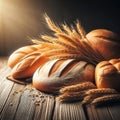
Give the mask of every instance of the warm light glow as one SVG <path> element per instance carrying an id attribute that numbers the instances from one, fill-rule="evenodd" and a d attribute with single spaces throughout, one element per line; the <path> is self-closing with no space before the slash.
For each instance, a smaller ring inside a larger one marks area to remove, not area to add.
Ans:
<path id="1" fill-rule="evenodd" d="M 29 42 L 28 39 L 28 37 L 34 37 L 34 35 L 38 35 L 38 30 L 42 29 L 40 21 L 40 11 L 37 11 L 33 5 L 31 4 L 33 3 L 28 1 L 30 0 L 0 0 L 0 53 L 1 51 L 3 52 L 7 51 L 6 53 L 10 50 L 18 47 L 23 44 L 25 44 Z M 12 45 L 14 44 L 15 46 Z"/>
<path id="2" fill-rule="evenodd" d="M 22 30 L 27 28 L 25 27 L 32 29 L 31 26 L 31 25 L 27 24 L 30 22 L 31 24 L 31 20 L 33 24 L 35 21 L 34 22 L 34 18 L 31 18 L 30 14 L 23 10 L 29 9 L 27 8 L 21 8 L 21 4 L 19 7 L 19 4 L 23 3 L 19 1 L 21 0 L 17 1 L 15 1 L 13 2 L 9 0 L 1 0 L 0 3 L 0 16 L 2 20 L 2 24 L 4 24 L 7 29 L 12 30 L 12 31 L 17 30 L 16 32 L 21 29 Z"/>

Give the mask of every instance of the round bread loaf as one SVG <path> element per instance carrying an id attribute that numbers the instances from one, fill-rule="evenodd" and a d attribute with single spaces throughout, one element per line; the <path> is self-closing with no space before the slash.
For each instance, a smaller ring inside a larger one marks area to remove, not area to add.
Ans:
<path id="1" fill-rule="evenodd" d="M 88 63 L 84 61 L 78 61 L 74 59 L 56 59 L 47 62 L 43 65 L 37 69 L 33 76 L 33 86 L 38 89 L 45 92 L 52 92 L 54 93 L 58 91 L 61 87 L 65 86 L 80 83 L 78 82 L 89 81 L 94 82 L 94 69 L 95 69 L 93 65 Z"/>
<path id="2" fill-rule="evenodd" d="M 98 29 L 94 30 L 90 32 L 86 35 L 87 41 L 88 39 L 89 44 L 91 44 L 92 48 L 96 49 L 104 58 L 105 60 L 109 60 L 115 58 L 120 58 L 120 53 L 119 55 L 120 47 L 120 36 L 119 36 L 111 31 L 104 29 Z"/>
<path id="3" fill-rule="evenodd" d="M 95 78 L 96 84 L 98 88 L 113 88 L 117 90 L 118 91 L 120 91 L 120 58 L 118 59 L 112 59 L 108 61 L 103 61 L 99 63 L 96 67 L 95 72 Z"/>

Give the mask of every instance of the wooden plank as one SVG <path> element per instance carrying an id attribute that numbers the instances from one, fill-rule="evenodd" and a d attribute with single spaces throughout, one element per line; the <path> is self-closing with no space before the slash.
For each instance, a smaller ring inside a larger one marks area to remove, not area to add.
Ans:
<path id="1" fill-rule="evenodd" d="M 120 103 L 116 103 L 114 104 L 110 104 L 108 108 L 108 110 L 112 119 L 113 120 L 118 120 L 120 117 L 120 111 L 119 113 L 120 109 Z"/>
<path id="2" fill-rule="evenodd" d="M 27 119 L 32 120 L 33 115 L 35 107 L 35 106 L 31 98 L 29 93 L 30 93 L 34 92 L 30 90 L 32 89 L 28 88 L 28 85 L 23 92 L 22 96 L 21 97 L 19 105 L 17 111 L 16 110 L 15 120 L 29 120 Z"/>
<path id="3" fill-rule="evenodd" d="M 120 119 L 120 115 L 118 111 L 120 111 L 120 103 L 110 103 L 105 105 L 97 107 L 90 105 L 92 106 L 88 107 L 88 111 L 89 119 L 91 120 L 95 120 L 93 119 L 98 120 L 118 120 L 119 117 Z"/>
<path id="4" fill-rule="evenodd" d="M 98 120 L 94 118 L 93 112 L 89 104 L 88 106 L 87 104 L 86 109 L 89 120 Z"/>
<path id="5" fill-rule="evenodd" d="M 37 119 L 41 120 L 39 119 L 44 120 L 50 120 L 51 118 L 51 114 L 53 110 L 54 104 L 54 98 L 52 96 L 44 94 L 39 91 L 35 89 L 30 85 L 27 85 L 27 86 L 22 95 L 21 98 L 17 111 L 16 110 L 15 120 L 37 120 Z"/>
<path id="6" fill-rule="evenodd" d="M 93 108 L 97 111 L 98 115 L 98 118 L 101 120 L 112 120 L 111 116 L 106 106 L 101 106 L 103 107 L 99 107 Z"/>
<path id="7" fill-rule="evenodd" d="M 53 120 L 86 120 L 86 117 L 82 106 L 80 102 L 72 103 L 61 103 L 57 101 L 56 102 L 55 109 L 54 113 Z"/>
<path id="8" fill-rule="evenodd" d="M 13 82 L 10 81 L 4 81 L 0 87 L 0 114 L 8 98 L 9 95 L 12 89 L 13 86 Z M 2 87 L 1 86 L 2 86 Z M 2 89 L 1 88 L 2 88 Z"/>
<path id="9" fill-rule="evenodd" d="M 53 115 L 54 105 L 54 97 L 52 96 L 48 96 L 48 94 L 46 98 L 44 94 L 43 96 L 44 96 L 41 100 L 40 104 L 37 106 L 36 107 L 34 118 L 34 120 L 51 120 L 53 116 L 51 115 Z"/>
<path id="10" fill-rule="evenodd" d="M 14 118 L 14 116 L 16 112 L 17 108 L 19 104 L 20 98 L 23 90 L 25 86 L 23 85 L 18 84 L 14 84 L 14 86 L 8 98 L 3 110 L 2 109 L 0 120 L 13 120 Z"/>
<path id="11" fill-rule="evenodd" d="M 46 103 L 46 108 L 44 108 L 45 109 L 45 116 L 42 115 L 42 117 L 43 117 L 42 120 L 49 120 L 52 119 L 53 116 L 53 110 L 54 110 L 55 100 L 53 96 L 47 96 L 46 101 L 47 103 Z M 43 118 L 45 118 L 43 119 Z"/>

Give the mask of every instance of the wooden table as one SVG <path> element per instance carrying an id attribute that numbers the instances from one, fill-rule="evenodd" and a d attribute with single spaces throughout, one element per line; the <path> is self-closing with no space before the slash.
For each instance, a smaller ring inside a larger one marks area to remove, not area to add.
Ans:
<path id="1" fill-rule="evenodd" d="M 1 57 L 0 60 L 0 120 L 119 120 L 120 118 L 120 103 L 113 104 L 107 105 L 109 106 L 96 107 L 89 105 L 83 107 L 80 102 L 72 103 L 62 103 L 58 102 L 55 100 L 55 96 L 48 94 L 43 93 L 35 89 L 32 85 L 32 84 L 27 85 L 23 85 L 15 83 L 6 79 L 6 75 L 7 77 L 9 75 L 11 70 L 7 65 L 7 58 L 5 57 Z"/>

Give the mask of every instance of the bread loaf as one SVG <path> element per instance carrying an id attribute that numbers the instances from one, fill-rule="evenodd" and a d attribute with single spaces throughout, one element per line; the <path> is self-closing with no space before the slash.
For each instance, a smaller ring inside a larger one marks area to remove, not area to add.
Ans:
<path id="1" fill-rule="evenodd" d="M 116 91 L 120 91 L 120 58 L 118 59 L 112 59 L 108 61 L 104 61 L 99 63 L 96 67 L 95 72 L 95 76 L 96 84 L 98 88 L 112 88 L 118 90 Z"/>
<path id="2" fill-rule="evenodd" d="M 32 76 L 36 69 L 47 61 L 48 61 L 48 58 L 47 58 L 43 56 L 42 56 L 40 52 L 32 52 L 32 53 L 27 55 L 22 59 L 21 60 L 21 61 L 16 64 L 13 68 L 11 72 L 11 76 L 16 79 L 20 79 L 30 77 Z"/>
<path id="3" fill-rule="evenodd" d="M 91 44 L 92 48 L 94 48 L 98 51 L 99 51 L 102 56 L 103 56 L 105 60 L 107 60 L 115 58 L 120 58 L 120 53 L 119 55 L 120 47 L 120 36 L 119 36 L 111 31 L 104 29 L 97 29 L 95 30 L 94 30 L 90 32 L 86 35 L 87 41 L 88 39 L 89 44 Z"/>
<path id="4" fill-rule="evenodd" d="M 12 69 L 18 62 L 20 62 L 21 59 L 27 55 L 38 50 L 39 50 L 40 46 L 41 45 L 28 45 L 30 46 L 25 46 L 18 49 L 12 53 L 9 57 L 8 62 L 8 67 L 9 65 Z"/>
<path id="5" fill-rule="evenodd" d="M 57 59 L 46 62 L 44 65 L 43 65 L 37 69 L 33 76 L 33 86 L 42 91 L 49 92 L 56 92 L 63 86 L 69 85 L 76 84 L 83 81 L 89 81 L 94 82 L 94 66 L 84 61 L 78 61 L 74 59 Z"/>

